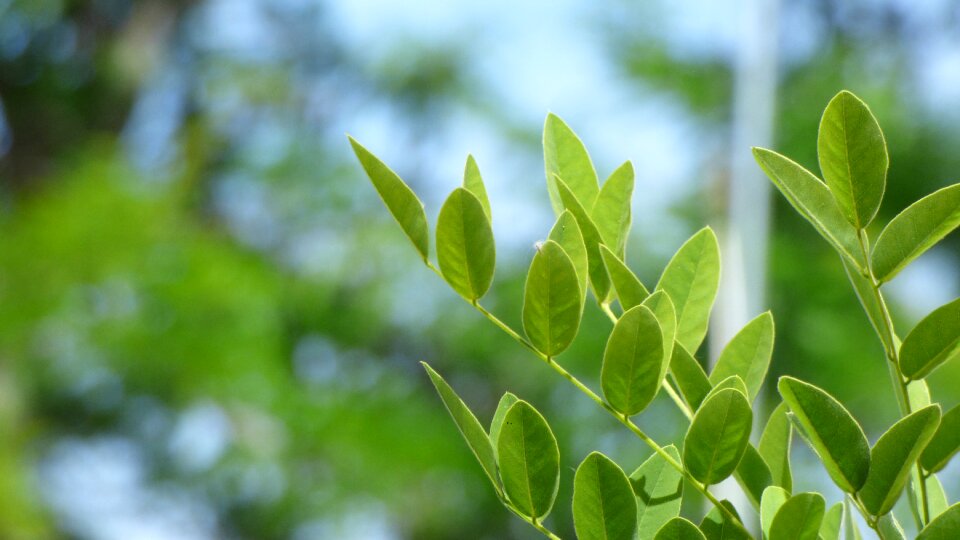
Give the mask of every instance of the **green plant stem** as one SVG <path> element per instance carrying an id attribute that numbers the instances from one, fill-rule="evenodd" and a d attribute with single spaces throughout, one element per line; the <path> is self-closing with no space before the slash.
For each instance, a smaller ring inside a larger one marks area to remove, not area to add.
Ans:
<path id="1" fill-rule="evenodd" d="M 891 314 L 880 288 L 881 284 L 876 278 L 872 268 L 868 247 L 868 240 L 865 231 L 861 229 L 858 235 L 859 243 L 867 265 L 865 277 L 869 278 L 871 291 L 883 317 L 883 323 L 888 336 L 890 336 L 891 344 L 886 342 L 878 328 L 878 336 L 886 355 L 891 381 L 894 387 L 901 414 L 904 418 L 912 413 L 912 407 L 910 402 L 907 381 L 900 370 L 899 355 L 895 341 L 895 330 Z M 927 491 L 923 477 L 923 472 L 919 464 L 916 464 L 919 481 L 918 491 L 920 492 L 922 517 L 915 506 L 910 504 L 913 516 L 919 529 L 923 528 L 929 521 L 929 507 Z M 916 477 L 912 481 L 917 482 Z"/>
<path id="2" fill-rule="evenodd" d="M 528 341 L 490 312 L 474 300 L 469 303 L 491 322 L 523 346 L 528 349 L 560 375 L 576 387 L 620 422 L 659 455 L 672 467 L 682 474 L 695 488 L 750 538 L 754 538 L 736 515 L 720 502 L 704 485 L 700 483 L 676 460 L 625 415 L 617 411 L 587 386 L 560 365 L 538 350 Z M 442 277 L 440 272 L 432 263 L 426 262 L 429 268 Z M 535 522 L 527 521 L 536 526 Z"/>
<path id="3" fill-rule="evenodd" d="M 551 540 L 561 540 L 563 539 L 548 529 L 535 519 L 525 515 L 512 506 L 509 502 L 502 498 L 502 503 L 506 508 L 539 531 L 546 537 Z"/>
<path id="4" fill-rule="evenodd" d="M 859 499 L 859 497 L 853 495 L 849 495 L 849 498 L 861 514 L 868 526 L 876 532 L 878 537 L 881 537 L 878 525 L 879 518 L 873 516 L 868 512 Z"/>

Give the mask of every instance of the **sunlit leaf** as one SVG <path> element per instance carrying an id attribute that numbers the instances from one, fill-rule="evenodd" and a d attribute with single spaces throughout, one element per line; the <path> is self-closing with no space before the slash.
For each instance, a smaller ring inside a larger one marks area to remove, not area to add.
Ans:
<path id="1" fill-rule="evenodd" d="M 831 477 L 840 488 L 849 493 L 856 493 L 865 483 L 870 466 L 870 449 L 865 435 L 861 427 L 845 408 L 834 398 L 824 391 L 808 383 L 789 377 L 780 377 L 778 388 L 783 399 L 788 405 L 796 420 L 802 428 L 806 439 L 824 464 Z"/>
<path id="2" fill-rule="evenodd" d="M 654 540 L 706 540 L 706 538 L 696 525 L 684 518 L 680 517 L 674 517 L 664 524 L 655 535 Z M 638 538 L 648 538 L 641 534 Z"/>
<path id="3" fill-rule="evenodd" d="M 814 175 L 795 162 L 773 151 L 755 147 L 752 151 L 757 162 L 771 180 L 792 206 L 844 257 L 851 261 L 858 268 L 867 268 L 859 242 L 857 230 L 849 223 L 841 212 L 827 186 Z"/>
<path id="4" fill-rule="evenodd" d="M 578 332 L 582 306 L 579 281 L 574 265 L 563 249 L 554 241 L 548 240 L 537 250 L 530 267 L 526 280 L 522 318 L 524 330 L 530 341 L 538 350 L 548 356 L 556 356 L 568 347 Z"/>
<path id="5" fill-rule="evenodd" d="M 481 298 L 488 290 L 492 282 L 495 266 L 495 250 L 493 234 L 490 223 L 479 200 L 470 192 L 463 188 L 457 188 L 450 195 L 441 209 L 437 223 L 437 255 L 441 273 L 454 290 L 469 301 Z"/>
<path id="6" fill-rule="evenodd" d="M 443 402 L 468 446 L 476 457 L 498 494 L 502 491 L 497 472 L 497 464 L 489 437 L 473 413 L 439 374 L 435 371 L 425 362 L 421 362 Z"/>
<path id="7" fill-rule="evenodd" d="M 790 498 L 790 494 L 785 490 L 777 486 L 769 486 L 762 494 L 760 510 L 761 528 L 764 538 L 769 538 L 770 528 L 777 513 L 786 501 Z"/>
<path id="8" fill-rule="evenodd" d="M 604 266 L 600 250 L 603 241 L 596 226 L 582 205 L 564 181 L 558 178 L 556 183 L 563 207 L 574 215 L 582 233 L 588 257 L 590 281 L 598 301 L 605 301 L 610 291 L 610 279 Z"/>
<path id="9" fill-rule="evenodd" d="M 617 255 L 612 252 L 607 246 L 601 245 L 600 250 L 603 261 L 611 282 L 616 292 L 621 308 L 625 311 L 643 302 L 650 294 L 648 290 L 636 276 Z"/>
<path id="10" fill-rule="evenodd" d="M 890 280 L 907 265 L 960 225 L 960 184 L 955 184 L 930 194 L 911 205 L 889 223 L 881 233 L 877 240 L 872 253 L 872 264 L 876 278 L 882 282 Z"/>
<path id="11" fill-rule="evenodd" d="M 676 333 L 676 312 L 671 299 L 664 291 L 656 291 L 642 302 L 642 305 L 650 309 L 659 323 L 661 328 L 664 353 L 659 380 L 663 380 L 669 367 L 675 341 Z"/>
<path id="12" fill-rule="evenodd" d="M 663 333 L 659 323 L 653 313 L 643 305 L 632 308 L 621 316 L 615 325 L 605 348 L 601 373 L 601 384 L 604 396 L 610 405 L 619 412 L 629 416 L 642 411 L 654 398 L 661 384 L 664 360 L 662 339 Z"/>
<path id="13" fill-rule="evenodd" d="M 945 512 L 949 506 L 948 499 L 943 486 L 936 474 L 931 473 L 926 477 L 925 484 L 927 495 L 928 511 L 931 520 Z"/>
<path id="14" fill-rule="evenodd" d="M 613 172 L 601 188 L 590 214 L 605 244 L 622 257 L 631 223 L 631 205 L 634 186 L 634 172 L 632 164 L 627 161 Z"/>
<path id="15" fill-rule="evenodd" d="M 710 376 L 711 383 L 715 384 L 721 380 L 732 375 L 738 375 L 746 384 L 750 401 L 754 400 L 762 387 L 772 356 L 774 341 L 774 323 L 772 315 L 769 311 L 760 315 L 745 325 L 730 341 L 722 351 Z"/>
<path id="16" fill-rule="evenodd" d="M 879 124 L 865 103 L 848 91 L 841 91 L 829 103 L 822 116 L 818 137 L 818 154 L 820 166 L 826 183 L 836 200 L 841 211 L 850 223 L 858 228 L 865 228 L 874 218 L 884 195 L 887 170 L 889 163 L 885 141 Z"/>
<path id="17" fill-rule="evenodd" d="M 891 512 L 881 516 L 877 523 L 877 527 L 881 540 L 906 540 L 906 535 L 902 527 L 895 517 Z"/>
<path id="18" fill-rule="evenodd" d="M 844 507 L 843 503 L 837 503 L 825 512 L 819 532 L 819 537 L 823 540 L 840 540 L 842 530 L 844 514 Z"/>
<path id="19" fill-rule="evenodd" d="M 733 388 L 727 388 L 707 398 L 697 411 L 685 436 L 683 451 L 683 462 L 686 469 L 695 479 L 708 485 L 717 483 L 734 472 L 746 448 L 752 426 L 752 413 L 749 402 L 743 393 Z"/>
<path id="20" fill-rule="evenodd" d="M 424 261 L 428 260 L 429 252 L 429 235 L 426 215 L 422 203 L 406 183 L 393 171 L 375 156 L 351 137 L 348 138 L 359 161 L 385 204 L 404 232 L 417 249 Z"/>
<path id="21" fill-rule="evenodd" d="M 700 523 L 700 529 L 707 540 L 747 540 L 750 538 L 740 525 L 736 523 L 725 513 L 721 512 L 718 508 L 714 507 L 707 514 Z M 738 520 L 740 519 L 739 515 L 736 510 L 730 502 L 722 499 L 721 504 L 735 515 Z"/>
<path id="22" fill-rule="evenodd" d="M 503 421 L 510 407 L 519 400 L 513 393 L 505 392 L 499 401 L 490 425 L 489 436 L 494 451 L 496 450 L 499 434 L 503 424 Z"/>
<path id="23" fill-rule="evenodd" d="M 677 311 L 677 342 L 689 351 L 694 352 L 698 349 L 706 333 L 710 314 L 718 290 L 720 273 L 720 261 L 719 248 L 715 234 L 710 228 L 704 228 L 691 237 L 676 253 L 665 268 L 656 289 L 667 291 Z"/>
<path id="24" fill-rule="evenodd" d="M 564 250 L 573 264 L 581 285 L 581 303 L 586 299 L 589 275 L 588 258 L 584 240 L 576 220 L 572 213 L 566 210 L 559 215 L 547 238 L 558 243 Z"/>
<path id="25" fill-rule="evenodd" d="M 753 507 L 759 509 L 764 490 L 773 485 L 773 481 L 770 469 L 764 459 L 753 445 L 748 443 L 734 473 L 734 476 Z"/>
<path id="26" fill-rule="evenodd" d="M 921 454 L 919 462 L 928 472 L 936 472 L 941 470 L 948 464 L 950 460 L 960 449 L 960 405 L 952 408 L 942 416 L 939 426 L 934 435 Z"/>
<path id="27" fill-rule="evenodd" d="M 960 537 L 960 503 L 953 505 L 935 519 L 933 519 L 919 534 L 916 540 L 954 540 Z"/>
<path id="28" fill-rule="evenodd" d="M 561 201 L 555 180 L 556 176 L 564 180 L 582 206 L 588 209 L 592 208 L 600 190 L 597 174 L 589 155 L 581 140 L 566 123 L 557 116 L 551 113 L 546 118 L 543 135 L 544 159 L 548 190 L 555 213 L 559 214 L 567 206 Z"/>
<path id="29" fill-rule="evenodd" d="M 911 379 L 921 379 L 944 363 L 954 358 L 960 357 L 960 297 L 936 309 L 917 324 L 904 340 L 900 350 L 900 366 L 902 374 Z"/>
<path id="30" fill-rule="evenodd" d="M 637 499 L 639 510 L 638 526 L 639 538 L 651 538 L 669 520 L 679 515 L 682 501 L 683 485 L 683 475 L 667 462 L 665 458 L 658 453 L 654 453 L 637 469 L 629 477 Z M 669 455 L 679 463 L 681 456 L 672 444 L 663 449 Z"/>
<path id="31" fill-rule="evenodd" d="M 789 408 L 785 402 L 781 402 L 771 413 L 763 430 L 758 446 L 758 451 L 769 467 L 774 484 L 790 492 L 793 484 L 790 462 L 790 450 L 792 438 L 792 429 L 787 415 Z"/>
<path id="32" fill-rule="evenodd" d="M 491 208 L 487 192 L 478 166 L 475 159 L 472 155 L 468 155 L 465 166 L 463 181 L 463 187 L 469 191 L 475 196 L 481 204 L 488 220 L 492 222 L 492 215 Z"/>
<path id="33" fill-rule="evenodd" d="M 505 416 L 498 440 L 497 455 L 504 492 L 517 510 L 529 517 L 538 519 L 548 514 L 554 502 L 559 483 L 559 451 L 556 439 L 545 419 L 529 404 L 521 400 L 512 405 Z"/>
<path id="34" fill-rule="evenodd" d="M 769 534 L 769 540 L 817 540 L 825 509 L 825 500 L 819 493 L 801 493 L 791 497 L 779 507 L 770 525 Z"/>
<path id="35" fill-rule="evenodd" d="M 579 540 L 633 540 L 637 526 L 637 503 L 629 480 L 618 465 L 602 454 L 593 451 L 578 467 L 574 478 L 573 511 L 574 525 Z"/>
<path id="36" fill-rule="evenodd" d="M 681 345 L 675 344 L 670 364 L 670 370 L 679 389 L 685 400 L 692 410 L 697 410 L 706 396 L 710 392 L 712 387 L 705 371 L 698 361 Z"/>

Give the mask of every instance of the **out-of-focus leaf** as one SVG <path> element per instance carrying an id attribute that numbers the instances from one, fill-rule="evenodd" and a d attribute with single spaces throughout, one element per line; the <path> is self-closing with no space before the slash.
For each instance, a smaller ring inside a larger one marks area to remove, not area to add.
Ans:
<path id="1" fill-rule="evenodd" d="M 498 438 L 497 455 L 504 492 L 516 509 L 528 517 L 538 519 L 548 514 L 553 504 L 559 484 L 559 451 L 556 439 L 545 419 L 527 402 L 520 400 L 511 406 L 506 415 Z"/>
<path id="2" fill-rule="evenodd" d="M 551 357 L 559 354 L 568 347 L 575 337 L 579 329 L 582 305 L 579 281 L 574 265 L 560 245 L 549 239 L 538 250 L 533 259 L 526 280 L 522 318 L 525 332 L 533 345 L 544 354 Z"/>
<path id="3" fill-rule="evenodd" d="M 468 300 L 473 301 L 482 297 L 488 290 L 492 282 L 495 268 L 495 248 L 493 234 L 489 220 L 479 200 L 469 191 L 463 188 L 457 188 L 450 195 L 441 209 L 437 223 L 437 256 L 442 275 L 455 291 Z"/>
<path id="4" fill-rule="evenodd" d="M 709 485 L 717 483 L 733 473 L 743 454 L 748 443 L 752 424 L 752 413 L 749 402 L 743 393 L 733 388 L 727 388 L 707 398 L 695 414 L 684 440 L 683 463 L 688 472 L 697 480 Z"/>
<path id="5" fill-rule="evenodd" d="M 569 186 L 571 191 L 583 207 L 588 209 L 592 208 L 600 190 L 597 174 L 584 144 L 568 125 L 556 115 L 550 113 L 546 118 L 543 135 L 544 159 L 548 190 L 555 213 L 559 214 L 567 205 L 561 201 L 555 180 L 556 176 L 560 178 Z"/>
<path id="6" fill-rule="evenodd" d="M 932 193 L 914 203 L 893 219 L 881 233 L 877 240 L 872 253 L 872 264 L 876 278 L 882 282 L 890 280 L 907 265 L 960 225 L 960 184 L 955 184 Z"/>
<path id="7" fill-rule="evenodd" d="M 709 227 L 702 229 L 685 242 L 672 258 L 664 270 L 656 289 L 666 291 L 673 302 L 677 313 L 677 342 L 692 353 L 698 349 L 706 333 L 710 313 L 718 290 L 720 274 L 720 258 L 718 242 L 713 231 Z"/>
<path id="8" fill-rule="evenodd" d="M 619 412 L 628 415 L 634 415 L 641 411 L 653 400 L 662 381 L 664 359 L 662 339 L 663 333 L 659 323 L 654 315 L 647 307 L 641 305 L 632 308 L 621 316 L 615 325 L 606 345 L 601 373 L 601 385 L 604 396 L 611 406 Z"/>
<path id="9" fill-rule="evenodd" d="M 960 357 L 960 297 L 936 309 L 917 324 L 904 340 L 900 350 L 899 362 L 902 374 L 911 379 L 921 379 L 944 363 L 954 358 Z"/>
<path id="10" fill-rule="evenodd" d="M 710 376 L 710 382 L 714 384 L 732 375 L 737 375 L 746 383 L 749 399 L 753 402 L 762 387 L 772 356 L 774 341 L 774 324 L 772 315 L 769 311 L 760 315 L 745 325 L 730 341 L 722 351 Z"/>
<path id="11" fill-rule="evenodd" d="M 581 464 L 575 473 L 573 500 L 573 518 L 577 537 L 581 540 L 633 540 L 637 526 L 637 503 L 629 480 L 618 465 L 602 454 L 593 451 Z"/>
<path id="12" fill-rule="evenodd" d="M 682 501 L 683 483 L 683 476 L 658 453 L 654 453 L 637 469 L 629 477 L 637 499 L 639 510 L 638 526 L 639 538 L 651 538 L 667 521 L 679 515 Z M 669 455 L 679 463 L 681 456 L 672 444 L 663 449 Z"/>

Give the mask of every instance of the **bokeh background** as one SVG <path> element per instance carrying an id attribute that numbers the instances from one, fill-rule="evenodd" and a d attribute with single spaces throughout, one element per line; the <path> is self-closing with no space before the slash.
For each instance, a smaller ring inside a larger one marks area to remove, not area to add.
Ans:
<path id="1" fill-rule="evenodd" d="M 743 319 L 772 308 L 778 333 L 771 379 L 784 372 L 809 379 L 833 392 L 863 420 L 872 441 L 898 416 L 880 349 L 834 254 L 779 197 L 772 197 L 749 159 L 750 144 L 773 146 L 814 170 L 818 118 L 831 95 L 846 87 L 869 102 L 886 133 L 892 163 L 880 223 L 926 193 L 957 181 L 960 154 L 960 7 L 948 0 L 743 0 L 730 2 L 343 0 L 0 0 L 0 538 L 163 539 L 374 539 L 537 538 L 500 507 L 417 363 L 430 360 L 486 422 L 501 393 L 510 389 L 542 410 L 558 434 L 565 468 L 551 527 L 572 537 L 568 504 L 573 468 L 591 449 L 601 449 L 632 470 L 650 452 L 473 311 L 422 266 L 353 159 L 345 135 L 348 131 L 399 171 L 424 200 L 432 221 L 446 195 L 459 181 L 466 153 L 475 154 L 490 191 L 500 260 L 488 307 L 518 327 L 525 267 L 552 220 L 543 177 L 540 131 L 547 110 L 559 114 L 581 135 L 603 177 L 628 158 L 639 172 L 627 261 L 652 285 L 669 256 L 695 229 L 711 224 L 724 239 L 729 265 L 714 338 L 698 355 L 705 363 Z M 955 234 L 887 286 L 900 333 L 960 290 L 960 239 Z M 609 322 L 589 308 L 580 337 L 560 361 L 594 384 Z M 667 402 L 658 400 L 639 422 L 663 443 L 681 438 L 686 424 Z M 808 450 L 794 446 L 800 486 L 836 493 Z M 946 407 L 960 402 L 960 365 L 940 369 L 932 392 Z M 941 475 L 952 501 L 960 497 L 960 468 L 953 466 Z M 695 500 L 684 511 L 699 519 Z"/>

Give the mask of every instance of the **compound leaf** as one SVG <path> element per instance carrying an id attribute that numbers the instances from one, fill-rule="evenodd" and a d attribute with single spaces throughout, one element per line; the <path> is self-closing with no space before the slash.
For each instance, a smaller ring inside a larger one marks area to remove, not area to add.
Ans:
<path id="1" fill-rule="evenodd" d="M 600 251 L 603 262 L 620 303 L 621 308 L 625 311 L 643 302 L 650 294 L 648 290 L 624 262 L 605 245 L 600 245 Z"/>
<path id="2" fill-rule="evenodd" d="M 919 462 L 923 468 L 932 473 L 942 470 L 948 464 L 950 460 L 960 449 L 960 404 L 951 409 L 942 416 L 939 426 L 933 437 L 922 452 Z"/>
<path id="3" fill-rule="evenodd" d="M 844 513 L 844 507 L 843 503 L 837 503 L 825 512 L 819 532 L 819 535 L 822 540 L 840 540 L 840 536 L 843 523 Z"/>
<path id="4" fill-rule="evenodd" d="M 665 523 L 679 515 L 682 501 L 683 483 L 683 475 L 669 464 L 665 458 L 658 453 L 654 453 L 637 469 L 629 476 L 638 504 L 638 524 L 639 538 L 651 538 Z M 672 444 L 663 449 L 669 455 L 678 463 L 681 458 L 679 452 Z"/>
<path id="5" fill-rule="evenodd" d="M 534 347 L 549 357 L 558 355 L 569 346 L 578 332 L 580 322 L 582 302 L 579 282 L 574 265 L 562 247 L 551 239 L 540 246 L 532 261 L 526 280 L 522 318 L 524 330 Z"/>
<path id="6" fill-rule="evenodd" d="M 441 209 L 437 224 L 437 256 L 442 275 L 455 291 L 468 300 L 472 301 L 481 298 L 488 290 L 492 282 L 495 268 L 495 249 L 493 233 L 488 217 L 476 196 L 464 188 L 457 188 L 450 195 Z"/>
<path id="7" fill-rule="evenodd" d="M 500 431 L 507 413 L 511 406 L 519 400 L 513 393 L 505 392 L 499 401 L 491 422 L 489 433 L 489 437 L 494 450 L 496 449 Z"/>
<path id="8" fill-rule="evenodd" d="M 557 242 L 567 254 L 574 266 L 581 285 L 581 303 L 586 299 L 588 280 L 588 258 L 584 240 L 576 220 L 572 213 L 565 210 L 559 216 L 549 234 L 548 239 Z"/>
<path id="9" fill-rule="evenodd" d="M 557 116 L 551 113 L 547 116 L 544 127 L 543 140 L 545 168 L 549 195 L 556 215 L 560 213 L 567 205 L 561 200 L 555 180 L 557 176 L 565 182 L 584 208 L 592 208 L 600 190 L 596 171 L 584 144 L 569 126 Z"/>
<path id="10" fill-rule="evenodd" d="M 944 512 L 936 518 L 931 521 L 917 536 L 917 540 L 953 540 L 960 537 L 960 502 L 951 506 Z"/>
<path id="11" fill-rule="evenodd" d="M 709 485 L 717 483 L 734 472 L 747 446 L 752 425 L 752 413 L 749 402 L 743 393 L 733 388 L 727 388 L 708 397 L 696 412 L 684 440 L 683 457 L 684 466 L 695 479 Z"/>
<path id="12" fill-rule="evenodd" d="M 670 364 L 670 360 L 672 356 L 676 333 L 676 314 L 674 306 L 669 296 L 663 291 L 656 291 L 642 302 L 642 305 L 650 309 L 659 323 L 662 331 L 663 359 L 659 380 L 663 381 Z"/>
<path id="13" fill-rule="evenodd" d="M 697 526 L 685 518 L 679 517 L 674 517 L 664 524 L 656 533 L 654 540 L 706 540 L 706 538 Z M 639 538 L 648 538 L 641 535 Z"/>
<path id="14" fill-rule="evenodd" d="M 675 343 L 670 364 L 670 370 L 684 399 L 693 411 L 697 410 L 706 396 L 711 391 L 712 387 L 705 371 L 698 361 L 681 345 Z"/>
<path id="15" fill-rule="evenodd" d="M 637 525 L 637 503 L 629 480 L 619 466 L 601 453 L 593 452 L 578 467 L 575 475 L 573 499 L 573 518 L 577 537 L 582 540 L 633 540 Z"/>
<path id="16" fill-rule="evenodd" d="M 590 280 L 597 298 L 601 302 L 605 301 L 610 291 L 610 279 L 604 266 L 600 250 L 603 241 L 596 226 L 580 202 L 563 180 L 556 178 L 556 183 L 564 208 L 572 213 L 576 219 L 581 231 L 587 251 Z"/>
<path id="17" fill-rule="evenodd" d="M 746 383 L 749 400 L 754 400 L 762 387 L 772 356 L 774 340 L 774 323 L 772 315 L 769 311 L 760 315 L 745 325 L 731 340 L 722 351 L 710 376 L 710 381 L 714 384 L 732 375 L 737 375 Z"/>
<path id="18" fill-rule="evenodd" d="M 664 270 L 656 289 L 666 291 L 673 302 L 677 313 L 677 342 L 689 351 L 694 352 L 698 349 L 706 333 L 710 313 L 718 290 L 720 274 L 720 257 L 717 239 L 713 231 L 708 227 L 702 229 L 685 242 L 672 258 Z"/>
<path id="19" fill-rule="evenodd" d="M 604 396 L 610 405 L 619 412 L 628 415 L 634 415 L 641 411 L 653 400 L 661 383 L 664 363 L 663 332 L 656 317 L 647 307 L 640 305 L 630 309 L 619 318 L 609 338 L 605 349 L 601 374 L 601 385 Z"/>
<path id="20" fill-rule="evenodd" d="M 769 538 L 771 526 L 774 518 L 779 510 L 790 497 L 790 493 L 782 488 L 775 486 L 769 486 L 762 494 L 760 509 L 761 524 L 761 528 L 764 538 Z"/>
<path id="21" fill-rule="evenodd" d="M 960 356 L 960 297 L 936 309 L 917 324 L 904 340 L 900 350 L 900 366 L 902 374 L 911 379 L 921 379 L 945 362 Z"/>
<path id="22" fill-rule="evenodd" d="M 605 244 L 622 256 L 625 251 L 625 246 L 631 223 L 631 205 L 634 186 L 634 170 L 632 165 L 628 160 L 613 172 L 601 188 L 590 214 Z"/>
<path id="23" fill-rule="evenodd" d="M 801 493 L 791 497 L 780 506 L 770 525 L 769 534 L 769 540 L 817 540 L 825 509 L 825 500 L 819 493 Z"/>
<path id="24" fill-rule="evenodd" d="M 498 440 L 497 453 L 504 492 L 517 510 L 529 517 L 538 519 L 548 514 L 553 504 L 559 483 L 559 451 L 556 439 L 545 419 L 527 402 L 519 400 L 510 407 L 504 419 Z"/>
<path id="25" fill-rule="evenodd" d="M 770 469 L 773 483 L 789 492 L 792 491 L 792 476 L 790 464 L 790 449 L 792 438 L 792 430 L 788 415 L 789 408 L 786 402 L 781 402 L 770 415 L 762 432 L 758 447 L 758 451 Z"/>
<path id="26" fill-rule="evenodd" d="M 483 208 L 488 220 L 492 222 L 492 215 L 491 208 L 487 192 L 478 166 L 475 159 L 472 155 L 468 155 L 464 170 L 463 187 L 477 197 Z"/>

